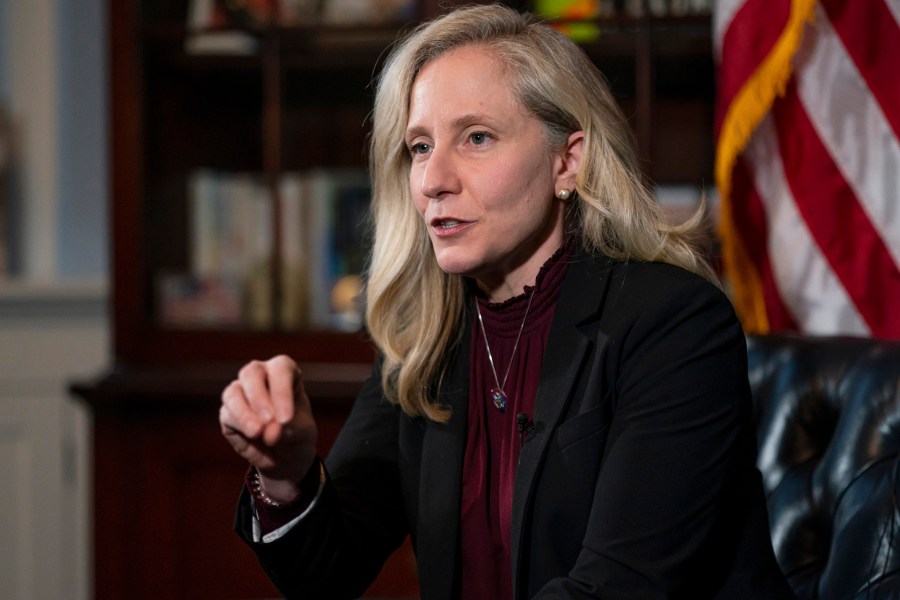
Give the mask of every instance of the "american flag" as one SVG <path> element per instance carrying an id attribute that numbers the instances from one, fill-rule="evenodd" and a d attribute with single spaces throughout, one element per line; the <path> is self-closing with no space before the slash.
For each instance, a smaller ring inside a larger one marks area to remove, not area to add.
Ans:
<path id="1" fill-rule="evenodd" d="M 717 62 L 716 181 L 722 201 L 720 229 L 725 278 L 746 331 L 759 333 L 793 331 L 811 334 L 841 334 L 900 338 L 900 41 L 900 0 L 717 0 L 714 15 L 714 50 Z"/>

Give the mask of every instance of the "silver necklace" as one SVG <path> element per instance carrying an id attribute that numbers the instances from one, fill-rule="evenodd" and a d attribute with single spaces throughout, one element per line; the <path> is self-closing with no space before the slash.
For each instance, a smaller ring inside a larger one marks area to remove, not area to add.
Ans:
<path id="1" fill-rule="evenodd" d="M 500 412 L 504 412 L 508 403 L 508 396 L 505 391 L 505 387 L 513 361 L 514 361 L 516 353 L 536 289 L 536 285 L 529 298 L 528 304 L 522 321 L 519 330 L 503 380 L 502 385 L 499 380 L 491 350 L 487 337 L 479 304 L 478 299 L 475 299 L 476 309 L 480 326 L 488 355 L 489 361 L 493 374 L 496 387 L 490 389 L 490 397 L 493 404 Z"/>

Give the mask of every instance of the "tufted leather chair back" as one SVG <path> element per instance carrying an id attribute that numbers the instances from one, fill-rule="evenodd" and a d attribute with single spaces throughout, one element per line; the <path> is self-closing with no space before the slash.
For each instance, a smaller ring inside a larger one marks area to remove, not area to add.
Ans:
<path id="1" fill-rule="evenodd" d="M 900 598 L 900 406 L 900 341 L 881 341 L 865 338 L 748 336 L 749 372 L 758 428 L 759 460 L 768 502 L 771 534 L 777 558 L 800 600 L 882 600 Z"/>

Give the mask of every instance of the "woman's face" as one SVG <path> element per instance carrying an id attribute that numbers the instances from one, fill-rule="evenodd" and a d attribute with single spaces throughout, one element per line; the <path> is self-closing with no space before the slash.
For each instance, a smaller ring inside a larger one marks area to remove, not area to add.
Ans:
<path id="1" fill-rule="evenodd" d="M 425 65 L 416 78 L 411 91 L 409 119 L 405 139 L 411 154 L 410 185 L 415 206 L 427 226 L 438 264 L 445 272 L 470 276 L 496 301 L 521 293 L 525 285 L 532 285 L 541 266 L 563 243 L 563 203 L 554 196 L 559 187 L 573 188 L 574 177 L 566 148 L 555 153 L 548 148 L 541 122 L 525 111 L 513 94 L 499 62 L 485 47 L 465 46 L 449 52 Z"/>

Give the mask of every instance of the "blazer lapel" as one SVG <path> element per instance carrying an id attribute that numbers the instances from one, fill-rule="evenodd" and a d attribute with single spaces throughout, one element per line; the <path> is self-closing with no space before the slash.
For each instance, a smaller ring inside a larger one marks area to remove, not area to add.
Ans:
<path id="1" fill-rule="evenodd" d="M 512 556 L 514 597 L 517 597 L 519 565 L 521 558 L 523 533 L 528 505 L 537 472 L 553 432 L 569 403 L 580 378 L 586 374 L 585 362 L 588 358 L 595 342 L 599 317 L 609 280 L 610 261 L 590 257 L 580 250 L 573 255 L 564 280 L 547 343 L 547 350 L 542 362 L 539 385 L 536 396 L 532 430 L 522 447 L 516 474 L 511 523 L 511 552 Z"/>
<path id="2" fill-rule="evenodd" d="M 456 584 L 456 575 L 459 551 L 459 528 L 462 468 L 465 443 L 469 382 L 469 336 L 465 333 L 459 349 L 446 375 L 440 395 L 441 401 L 453 410 L 449 422 L 442 424 L 428 422 L 423 441 L 419 501 L 417 558 L 419 569 L 423 600 L 451 600 Z M 468 331 L 471 319 L 467 314 L 463 331 Z"/>

